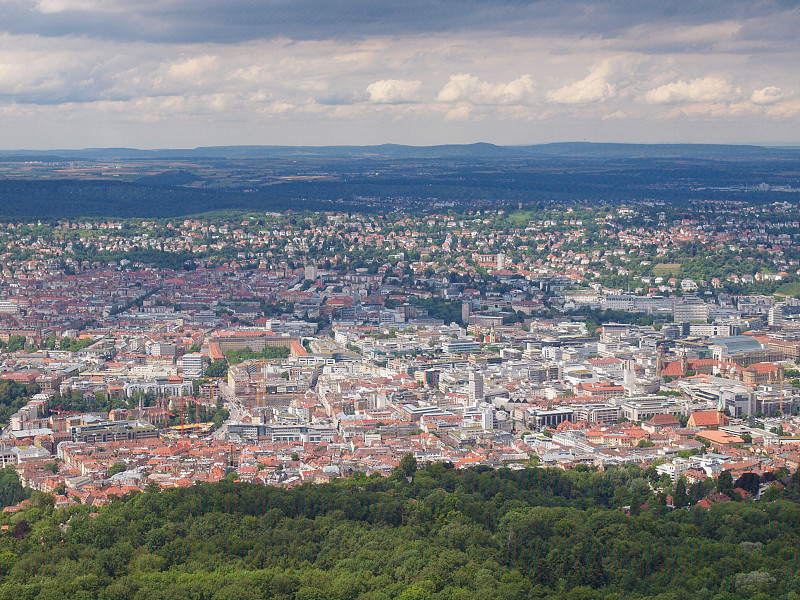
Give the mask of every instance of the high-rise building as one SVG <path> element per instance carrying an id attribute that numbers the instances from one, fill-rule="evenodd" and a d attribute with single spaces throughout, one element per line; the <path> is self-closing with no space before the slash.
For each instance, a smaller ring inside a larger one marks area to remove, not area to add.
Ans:
<path id="1" fill-rule="evenodd" d="M 484 430 L 492 430 L 497 428 L 496 424 L 496 420 L 495 407 L 489 404 L 485 404 L 485 405 L 481 407 L 481 425 Z"/>
<path id="2" fill-rule="evenodd" d="M 484 394 L 483 377 L 481 373 L 474 370 L 469 370 L 469 376 L 468 389 L 470 405 L 475 406 L 484 399 Z"/>
<path id="3" fill-rule="evenodd" d="M 318 278 L 318 270 L 316 264 L 310 263 L 305 265 L 304 270 L 304 279 L 314 281 Z"/>

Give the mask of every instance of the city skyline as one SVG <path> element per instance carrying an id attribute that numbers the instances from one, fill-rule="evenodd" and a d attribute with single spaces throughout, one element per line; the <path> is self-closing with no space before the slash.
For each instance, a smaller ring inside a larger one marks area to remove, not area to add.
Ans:
<path id="1" fill-rule="evenodd" d="M 656 143 L 797 143 L 800 139 L 800 75 L 796 68 L 800 54 L 796 36 L 800 13 L 797 2 L 650 5 L 628 2 L 597 2 L 563 6 L 555 2 L 463 3 L 379 3 L 259 2 L 96 2 L 92 0 L 0 1 L 0 121 L 3 149 L 33 149 L 123 146 L 154 148 L 249 144 L 318 145 L 393 143 L 423 145 L 482 141 L 506 145 L 572 141 Z"/>

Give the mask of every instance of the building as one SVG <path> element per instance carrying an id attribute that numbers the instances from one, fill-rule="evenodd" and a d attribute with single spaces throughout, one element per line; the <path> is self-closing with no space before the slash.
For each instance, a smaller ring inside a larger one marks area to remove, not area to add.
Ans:
<path id="1" fill-rule="evenodd" d="M 480 342 L 470 338 L 464 338 L 462 339 L 451 339 L 442 343 L 442 348 L 443 352 L 456 354 L 468 352 L 479 351 L 481 347 Z"/>
<path id="2" fill-rule="evenodd" d="M 727 426 L 729 423 L 729 419 L 724 413 L 717 411 L 699 411 L 691 413 L 687 425 L 688 428 L 693 428 L 697 427 L 712 430 L 716 430 L 721 426 Z"/>
<path id="3" fill-rule="evenodd" d="M 666 428 L 680 428 L 680 423 L 676 417 L 672 414 L 656 414 L 647 421 L 642 424 L 642 429 L 652 434 L 657 433 Z"/>
<path id="4" fill-rule="evenodd" d="M 674 321 L 678 323 L 687 322 L 691 323 L 696 322 L 704 323 L 708 321 L 709 305 L 702 302 L 690 302 L 676 302 L 673 311 Z"/>
<path id="5" fill-rule="evenodd" d="M 796 326 L 800 326 L 800 300 L 792 298 L 784 302 L 777 303 L 770 308 L 768 312 L 768 324 L 771 326 L 780 326 L 785 325 Z"/>
<path id="6" fill-rule="evenodd" d="M 480 407 L 481 417 L 481 425 L 484 430 L 492 430 L 497 428 L 496 414 L 496 410 L 494 406 L 490 404 L 485 404 Z"/>
<path id="7" fill-rule="evenodd" d="M 475 406 L 484 399 L 484 384 L 483 377 L 481 373 L 473 369 L 469 371 L 469 376 L 468 389 L 470 405 Z"/>
<path id="8" fill-rule="evenodd" d="M 139 421 L 100 421 L 95 423 L 73 426 L 69 428 L 73 442 L 93 443 L 148 439 L 159 438 L 159 431 L 151 424 Z"/>
<path id="9" fill-rule="evenodd" d="M 315 281 L 318 277 L 318 270 L 316 265 L 312 263 L 305 265 L 304 270 L 304 279 L 306 280 Z"/>
<path id="10" fill-rule="evenodd" d="M 326 425 L 288 425 L 271 423 L 267 424 L 261 424 L 233 423 L 228 426 L 228 433 L 251 439 L 263 439 L 274 442 L 287 442 L 310 443 L 332 442 L 337 435 L 336 429 Z"/>
<path id="11" fill-rule="evenodd" d="M 653 397 L 632 398 L 628 400 L 620 405 L 621 410 L 624 417 L 631 421 L 645 421 L 657 415 L 674 415 L 683 414 L 684 410 L 682 406 L 666 398 L 657 396 Z"/>
<path id="12" fill-rule="evenodd" d="M 591 424 L 598 423 L 605 423 L 610 424 L 615 423 L 619 420 L 621 412 L 620 407 L 614 405 L 602 403 L 587 403 L 583 404 L 572 404 L 571 408 L 573 411 L 572 422 L 585 421 Z"/>
<path id="13" fill-rule="evenodd" d="M 697 437 L 702 440 L 710 442 L 712 448 L 717 451 L 724 451 L 729 449 L 736 444 L 744 444 L 744 439 L 723 431 L 713 430 L 708 430 L 704 431 L 698 432 Z"/>
<path id="14" fill-rule="evenodd" d="M 750 336 L 740 335 L 735 336 L 727 336 L 714 339 L 710 347 L 713 356 L 717 361 L 738 362 L 736 359 L 741 355 L 763 352 L 764 348 L 759 341 Z"/>
<path id="15" fill-rule="evenodd" d="M 155 342 L 150 345 L 149 352 L 150 356 L 161 357 L 175 357 L 177 349 L 175 344 L 163 342 Z"/>
<path id="16" fill-rule="evenodd" d="M 190 353 L 183 356 L 181 360 L 182 362 L 183 374 L 184 378 L 202 378 L 205 372 L 205 356 L 201 353 Z"/>
<path id="17" fill-rule="evenodd" d="M 536 429 L 551 428 L 557 427 L 562 422 L 571 420 L 574 412 L 572 408 L 560 407 L 549 410 L 545 410 L 529 408 L 526 412 L 523 417 L 525 424 Z"/>
<path id="18" fill-rule="evenodd" d="M 742 382 L 753 385 L 757 384 L 777 382 L 781 380 L 783 376 L 783 368 L 779 365 L 769 362 L 755 363 L 745 368 L 742 372 Z"/>
<path id="19" fill-rule="evenodd" d="M 739 325 L 718 323 L 713 323 L 709 324 L 689 324 L 689 335 L 701 337 L 728 337 L 735 336 L 739 334 L 740 329 Z"/>

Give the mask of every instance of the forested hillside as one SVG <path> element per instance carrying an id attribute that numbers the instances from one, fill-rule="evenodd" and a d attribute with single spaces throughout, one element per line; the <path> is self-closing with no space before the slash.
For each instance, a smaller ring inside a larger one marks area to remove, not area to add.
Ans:
<path id="1" fill-rule="evenodd" d="M 596 149 L 568 145 L 554 155 L 534 153 L 507 157 L 503 148 L 499 155 L 480 157 L 469 152 L 457 159 L 399 157 L 393 160 L 383 155 L 350 159 L 339 156 L 306 155 L 295 160 L 283 159 L 203 161 L 201 166 L 178 159 L 158 165 L 138 162 L 128 168 L 149 173 L 120 179 L 66 178 L 62 170 L 43 170 L 38 179 L 5 174 L 0 179 L 0 215 L 6 218 L 71 219 L 81 217 L 122 217 L 167 218 L 217 211 L 354 210 L 363 212 L 426 211 L 444 203 L 452 207 L 474 209 L 559 204 L 604 205 L 658 200 L 672 206 L 687 206 L 699 201 L 766 203 L 782 201 L 797 203 L 800 197 L 795 166 L 799 151 L 784 149 L 732 149 L 705 157 L 703 147 L 683 149 L 700 155 L 691 160 L 680 157 L 682 150 L 661 149 L 667 156 L 653 156 L 643 147 L 622 148 L 606 156 Z M 781 192 L 770 192 L 770 185 Z"/>
<path id="2" fill-rule="evenodd" d="M 101 509 L 74 507 L 54 510 L 46 495 L 34 496 L 32 508 L 2 519 L 10 528 L 0 538 L 0 598 L 245 599 L 478 599 L 554 598 L 677 599 L 800 598 L 800 506 L 788 500 L 732 502 L 705 510 L 670 510 L 648 491 L 647 474 L 634 467 L 597 473 L 586 470 L 451 470 L 439 464 L 414 473 L 413 465 L 405 464 L 390 478 L 356 476 L 336 484 L 308 485 L 290 491 L 229 481 L 161 492 L 147 491 Z M 620 507 L 633 500 L 633 515 Z"/>

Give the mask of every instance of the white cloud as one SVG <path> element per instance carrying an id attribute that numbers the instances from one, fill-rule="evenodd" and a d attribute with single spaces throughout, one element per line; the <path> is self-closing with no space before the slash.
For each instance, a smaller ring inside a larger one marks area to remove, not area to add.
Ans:
<path id="1" fill-rule="evenodd" d="M 35 5 L 38 11 L 45 14 L 52 14 L 71 11 L 88 12 L 118 12 L 121 8 L 117 3 L 110 0 L 39 0 Z"/>
<path id="2" fill-rule="evenodd" d="M 477 77 L 467 74 L 459 74 L 451 76 L 449 81 L 438 94 L 438 99 L 443 102 L 456 102 L 476 92 L 480 87 L 480 82 Z"/>
<path id="3" fill-rule="evenodd" d="M 473 104 L 496 105 L 510 105 L 526 103 L 534 93 L 534 83 L 530 75 L 524 75 L 507 83 L 493 85 L 487 82 L 482 81 L 477 77 L 467 73 L 461 73 L 451 76 L 449 81 L 440 91 L 437 98 L 440 102 L 469 102 Z"/>
<path id="4" fill-rule="evenodd" d="M 171 78 L 184 81 L 193 82 L 206 79 L 210 74 L 218 68 L 219 62 L 219 57 L 208 55 L 202 55 L 177 62 L 170 65 L 168 69 L 168 74 Z"/>
<path id="5" fill-rule="evenodd" d="M 624 112 L 619 110 L 612 113 L 604 115 L 602 118 L 603 121 L 614 120 L 622 120 L 628 118 L 628 115 Z"/>
<path id="6" fill-rule="evenodd" d="M 547 97 L 551 102 L 562 104 L 585 104 L 603 102 L 617 96 L 617 89 L 615 84 L 608 80 L 612 72 L 612 60 L 608 59 L 594 68 L 587 77 L 579 81 L 548 92 Z"/>
<path id="7" fill-rule="evenodd" d="M 754 104 L 761 105 L 771 105 L 776 103 L 783 99 L 784 95 L 780 89 L 774 86 L 769 86 L 762 89 L 753 91 L 750 99 Z"/>
<path id="8" fill-rule="evenodd" d="M 653 55 L 625 46 L 626 31 L 617 39 L 557 35 L 508 37 L 489 34 L 453 34 L 299 41 L 276 39 L 230 44 L 173 44 L 87 38 L 0 34 L 0 145 L 12 148 L 104 145 L 159 146 L 247 142 L 322 143 L 376 142 L 437 143 L 483 139 L 501 144 L 586 137 L 588 123 L 596 140 L 681 140 L 800 140 L 797 94 L 799 50 L 783 47 L 779 55 L 766 53 L 743 56 L 709 50 L 680 54 L 667 49 Z M 130 123 L 155 123 L 137 129 Z"/>
<path id="9" fill-rule="evenodd" d="M 414 102 L 418 100 L 417 93 L 421 85 L 421 81 L 417 80 L 412 81 L 395 79 L 379 80 L 367 86 L 366 90 L 369 96 L 369 101 L 373 103 L 386 104 L 396 104 Z"/>
<path id="10" fill-rule="evenodd" d="M 723 102 L 733 99 L 735 92 L 725 80 L 715 77 L 703 77 L 688 81 L 682 80 L 672 83 L 663 85 L 647 92 L 644 96 L 644 100 L 650 104 L 706 103 L 713 102 Z"/>
<path id="11" fill-rule="evenodd" d="M 473 108 L 471 104 L 464 102 L 460 102 L 445 114 L 445 119 L 449 121 L 463 121 L 469 119 Z"/>

